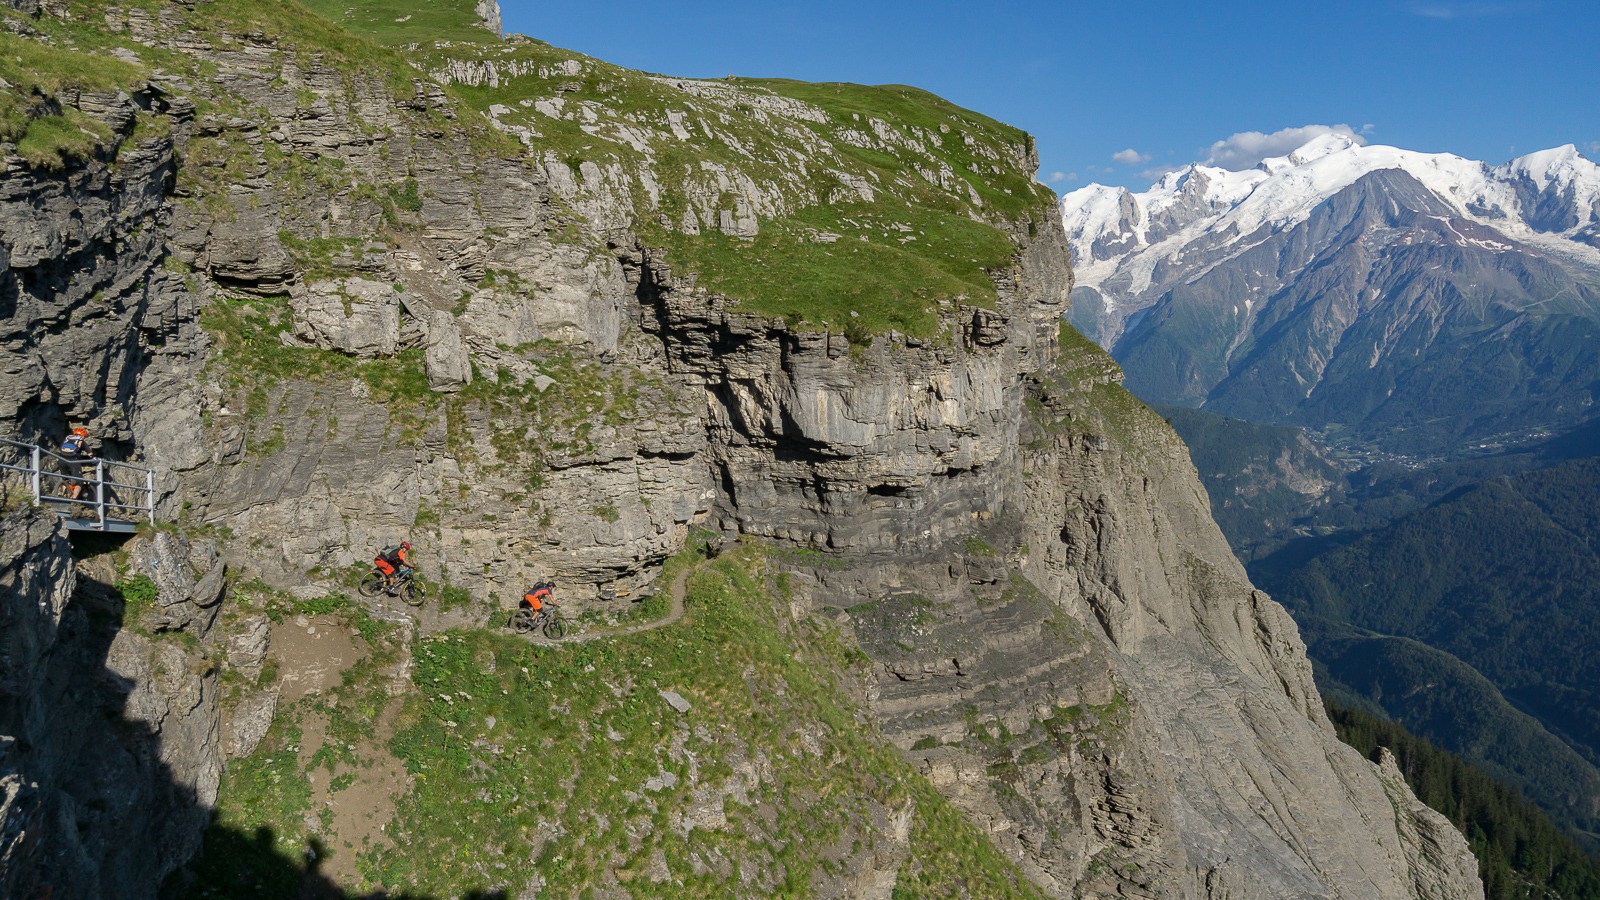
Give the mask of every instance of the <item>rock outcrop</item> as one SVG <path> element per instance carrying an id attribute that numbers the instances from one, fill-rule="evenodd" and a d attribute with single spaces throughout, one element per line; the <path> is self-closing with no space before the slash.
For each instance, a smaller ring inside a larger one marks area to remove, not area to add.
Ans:
<path id="1" fill-rule="evenodd" d="M 154 628 L 175 627 L 171 612 L 196 603 L 189 548 L 159 541 L 137 546 L 131 574 L 168 589 L 148 598 L 163 611 L 135 606 L 103 579 L 111 573 L 102 556 L 82 575 L 56 519 L 23 509 L 0 518 L 0 613 L 6 624 L 0 662 L 0 885 L 5 896 L 153 897 L 165 878 L 197 853 L 221 775 L 216 674 L 203 649 L 176 635 L 201 642 L 208 632 L 187 610 L 178 614 L 193 629 L 164 636 Z M 221 586 L 221 567 L 216 566 L 198 583 Z"/>
<path id="2" fill-rule="evenodd" d="M 1104 353 L 1077 338 L 1031 381 L 1014 463 L 980 495 L 990 504 L 963 519 L 964 535 L 912 536 L 887 555 L 866 547 L 847 564 L 801 565 L 800 594 L 816 609 L 837 608 L 882 672 L 871 698 L 886 733 L 919 760 L 926 774 L 1009 849 L 1035 881 L 1062 895 L 1085 890 L 1148 896 L 1479 897 L 1475 862 L 1459 836 L 1438 844 L 1437 816 L 1414 802 L 1391 803 L 1392 781 L 1335 738 L 1323 714 L 1302 644 L 1286 611 L 1251 587 L 1210 517 L 1208 503 L 1180 443 L 1162 420 L 1120 389 L 1120 372 Z"/>
<path id="3" fill-rule="evenodd" d="M 132 453 L 136 445 L 131 420 L 138 378 L 149 344 L 160 344 L 195 313 L 157 265 L 164 251 L 175 160 L 171 142 L 133 137 L 134 115 L 150 110 L 181 120 L 188 114 L 152 87 L 135 95 L 81 95 L 80 104 L 94 103 L 118 129 L 122 143 L 113 165 L 97 159 L 58 174 L 9 163 L 0 183 L 0 413 L 7 435 L 57 441 L 70 423 L 89 426 L 98 444 Z"/>

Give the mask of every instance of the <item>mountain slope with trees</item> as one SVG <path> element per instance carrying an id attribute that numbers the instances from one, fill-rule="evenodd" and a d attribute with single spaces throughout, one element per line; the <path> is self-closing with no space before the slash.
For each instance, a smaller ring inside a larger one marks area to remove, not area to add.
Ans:
<path id="1" fill-rule="evenodd" d="M 1374 758 L 1382 747 L 1394 756 L 1397 765 L 1420 799 L 1451 819 L 1468 836 L 1479 861 L 1487 900 L 1593 900 L 1600 897 L 1600 863 L 1561 832 L 1537 809 L 1516 793 L 1482 774 L 1456 755 L 1440 749 L 1393 722 L 1355 707 L 1330 702 L 1327 711 L 1341 739 Z"/>
<path id="2" fill-rule="evenodd" d="M 1490 479 L 1286 571 L 1257 573 L 1265 585 L 1299 614 L 1377 634 L 1410 638 L 1458 658 L 1491 682 L 1499 693 L 1569 745 L 1592 766 L 1600 756 L 1600 636 L 1600 460 L 1591 457 L 1513 476 Z M 1565 817 L 1581 830 L 1595 831 L 1600 802 L 1592 777 L 1574 782 L 1569 771 L 1544 768 L 1555 759 L 1501 757 L 1494 764 L 1520 768 L 1517 777 L 1542 780 L 1530 796 L 1562 797 Z M 1437 700 L 1450 714 L 1425 716 L 1425 734 L 1470 756 L 1494 757 L 1477 744 L 1490 736 L 1466 725 L 1462 717 L 1474 700 Z M 1404 721 L 1420 727 L 1378 694 L 1344 657 L 1348 650 L 1335 631 L 1327 633 L 1329 659 L 1340 660 L 1338 679 L 1358 686 Z M 1431 667 L 1422 655 L 1405 653 L 1367 661 L 1364 666 L 1388 668 L 1383 677 L 1401 680 L 1394 668 Z M 1418 687 L 1439 681 L 1418 674 L 1411 679 Z"/>

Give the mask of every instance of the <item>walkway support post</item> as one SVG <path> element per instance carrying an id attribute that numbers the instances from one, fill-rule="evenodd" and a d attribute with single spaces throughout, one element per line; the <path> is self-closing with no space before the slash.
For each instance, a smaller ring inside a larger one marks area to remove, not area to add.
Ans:
<path id="1" fill-rule="evenodd" d="M 37 446 L 33 446 L 31 454 L 31 484 L 33 500 L 33 506 L 38 507 L 41 503 L 41 449 Z"/>
<path id="2" fill-rule="evenodd" d="M 146 470 L 146 505 L 148 509 L 148 519 L 151 525 L 155 525 L 155 517 L 154 500 L 155 494 L 153 470 Z"/>
<path id="3" fill-rule="evenodd" d="M 98 514 L 98 521 L 99 527 L 103 532 L 105 525 L 104 468 L 103 461 L 97 459 L 95 467 L 95 502 Z"/>

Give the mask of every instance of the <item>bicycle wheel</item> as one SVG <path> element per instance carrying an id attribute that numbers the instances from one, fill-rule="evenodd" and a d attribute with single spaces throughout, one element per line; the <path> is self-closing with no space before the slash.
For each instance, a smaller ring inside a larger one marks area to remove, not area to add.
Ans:
<path id="1" fill-rule="evenodd" d="M 370 598 L 378 596 L 384 589 L 384 575 L 374 569 L 361 579 L 358 585 L 358 592 L 361 596 Z"/>
<path id="2" fill-rule="evenodd" d="M 403 601 L 410 606 L 419 607 L 425 602 L 426 594 L 424 586 L 414 578 L 406 582 L 400 589 L 399 594 Z"/>
<path id="3" fill-rule="evenodd" d="M 532 615 L 526 609 L 520 609 L 512 615 L 511 624 L 514 631 L 519 634 L 525 634 L 533 630 L 534 624 Z"/>
<path id="4" fill-rule="evenodd" d="M 558 617 L 550 616 L 544 624 L 543 632 L 546 637 L 552 640 L 559 640 L 566 634 L 566 624 L 564 620 Z"/>

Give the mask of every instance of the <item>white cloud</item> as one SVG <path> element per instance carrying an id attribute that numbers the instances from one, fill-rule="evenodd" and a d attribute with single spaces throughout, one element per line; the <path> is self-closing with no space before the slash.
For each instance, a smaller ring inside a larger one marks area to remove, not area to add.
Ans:
<path id="1" fill-rule="evenodd" d="M 1070 172 L 1052 171 L 1048 177 L 1048 181 L 1053 184 L 1057 183 L 1077 181 L 1079 177 L 1077 172 Z"/>
<path id="2" fill-rule="evenodd" d="M 1113 162 L 1123 165 L 1135 165 L 1147 162 L 1152 158 L 1147 154 L 1143 154 L 1132 148 L 1127 148 L 1112 155 Z"/>
<path id="3" fill-rule="evenodd" d="M 1209 149 L 1205 164 L 1236 171 L 1251 168 L 1266 158 L 1285 155 L 1317 137 L 1327 134 L 1340 134 L 1351 138 L 1360 144 L 1368 143 L 1362 135 L 1371 131 L 1365 125 L 1360 133 L 1345 124 L 1333 125 L 1309 125 L 1284 129 L 1268 134 L 1256 131 L 1241 132 L 1213 144 Z"/>
<path id="4" fill-rule="evenodd" d="M 1154 181 L 1158 180 L 1171 172 L 1178 171 L 1185 167 L 1166 165 L 1160 165 L 1142 171 L 1138 173 L 1138 178 Z"/>
<path id="5" fill-rule="evenodd" d="M 1584 151 L 1591 156 L 1600 156 L 1600 139 L 1594 141 L 1590 141 L 1583 145 Z"/>
<path id="6" fill-rule="evenodd" d="M 1409 5 L 1409 11 L 1418 16 L 1440 20 L 1448 20 L 1506 15 L 1535 10 L 1543 4 L 1537 0 L 1510 0 L 1506 2 L 1489 2 L 1483 0 L 1434 0 L 1431 2 L 1414 2 Z"/>

